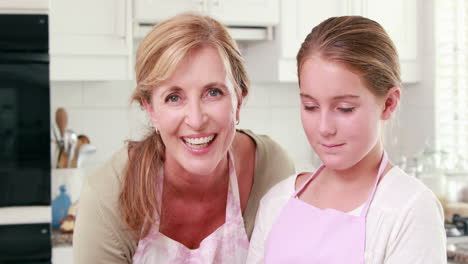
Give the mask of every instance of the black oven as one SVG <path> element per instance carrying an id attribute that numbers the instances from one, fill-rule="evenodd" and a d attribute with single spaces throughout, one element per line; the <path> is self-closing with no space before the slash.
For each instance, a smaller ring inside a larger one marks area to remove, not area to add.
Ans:
<path id="1" fill-rule="evenodd" d="M 0 21 L 0 206 L 50 205 L 50 150 L 50 111 L 49 78 L 48 31 L 48 15 L 40 15 L 0 14 Z"/>
<path id="2" fill-rule="evenodd" d="M 0 14 L 0 264 L 25 263 L 51 263 L 51 247 L 50 220 L 48 216 L 50 211 L 50 176 L 51 172 L 50 115 L 48 33 L 48 16 L 37 14 Z M 35 213 L 38 210 L 45 211 L 39 218 Z"/>

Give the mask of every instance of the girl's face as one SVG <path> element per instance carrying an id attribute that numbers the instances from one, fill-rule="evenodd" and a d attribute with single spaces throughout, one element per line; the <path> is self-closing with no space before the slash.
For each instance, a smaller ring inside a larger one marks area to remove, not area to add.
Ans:
<path id="1" fill-rule="evenodd" d="M 386 119 L 383 115 L 384 109 L 384 99 L 376 97 L 364 84 L 359 77 L 341 64 L 332 62 L 316 57 L 311 57 L 304 62 L 300 75 L 301 118 L 304 129 L 310 144 L 325 166 L 335 170 L 343 170 L 351 168 L 362 160 L 372 151 L 378 151 L 381 126 L 381 119 Z"/>
<path id="2" fill-rule="evenodd" d="M 152 92 L 151 105 L 148 110 L 152 118 L 153 125 L 158 129 L 166 148 L 166 166 L 171 166 L 172 170 L 180 170 L 197 175 L 204 175 L 214 173 L 221 161 L 226 159 L 228 150 L 234 138 L 236 117 L 238 113 L 237 101 L 234 94 L 232 85 L 228 80 L 224 66 L 217 50 L 210 46 L 204 46 L 190 52 L 180 63 L 170 78 L 166 80 Z"/>

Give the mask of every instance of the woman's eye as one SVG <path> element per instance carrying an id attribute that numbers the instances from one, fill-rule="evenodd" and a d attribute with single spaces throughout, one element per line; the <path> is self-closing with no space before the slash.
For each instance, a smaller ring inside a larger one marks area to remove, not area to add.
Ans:
<path id="1" fill-rule="evenodd" d="M 349 107 L 351 108 L 338 108 L 338 110 L 344 113 L 349 113 L 353 112 L 355 108 L 353 107 Z"/>
<path id="2" fill-rule="evenodd" d="M 211 89 L 208 91 L 208 95 L 214 97 L 224 94 L 223 93 L 220 89 L 215 88 L 217 89 Z"/>
<path id="3" fill-rule="evenodd" d="M 167 96 L 165 100 L 165 102 L 178 102 L 180 100 L 180 96 L 179 96 L 176 94 L 172 94 L 168 96 Z"/>

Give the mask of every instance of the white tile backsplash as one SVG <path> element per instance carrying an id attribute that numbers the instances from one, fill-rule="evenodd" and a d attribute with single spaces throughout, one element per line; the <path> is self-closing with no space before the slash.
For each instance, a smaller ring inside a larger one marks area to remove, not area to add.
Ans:
<path id="1" fill-rule="evenodd" d="M 83 84 L 83 107 L 110 107 L 114 108 L 118 107 L 125 108 L 130 105 L 130 98 L 136 84 L 132 81 L 119 81 L 107 82 L 101 81 L 103 82 L 92 82 Z"/>
<path id="2" fill-rule="evenodd" d="M 57 107 L 65 107 L 69 115 L 68 126 L 77 133 L 87 135 L 97 148 L 97 152 L 84 165 L 88 167 L 96 167 L 108 160 L 112 154 L 122 147 L 125 140 L 134 139 L 139 139 L 149 131 L 149 122 L 144 111 L 136 104 L 130 105 L 129 99 L 135 86 L 134 81 L 111 81 L 107 82 L 51 82 L 51 118 L 55 121 L 54 114 Z M 241 111 L 239 128 L 249 128 L 258 134 L 268 134 L 288 151 L 295 162 L 298 170 L 311 169 L 318 165 L 317 159 L 310 147 L 303 131 L 300 119 L 299 90 L 297 84 L 259 83 L 254 83 Z M 420 83 L 410 85 L 404 88 L 401 110 L 393 122 L 390 131 L 386 132 L 386 147 L 391 157 L 396 163 L 402 155 L 410 155 L 421 150 L 425 142 L 431 139 L 434 133 L 433 107 L 431 103 L 432 96 L 429 88 Z M 418 97 L 417 95 L 425 92 L 430 94 Z"/>
<path id="3" fill-rule="evenodd" d="M 68 127 L 78 134 L 86 134 L 90 139 L 92 144 L 96 146 L 97 152 L 84 165 L 88 167 L 96 167 L 108 160 L 114 152 L 123 146 L 125 140 L 132 139 L 138 139 L 148 132 L 149 122 L 144 112 L 136 104 L 130 105 L 129 100 L 135 85 L 134 81 L 111 81 L 107 82 L 51 82 L 51 117 L 54 123 L 55 110 L 59 107 L 65 107 L 68 113 Z M 287 150 L 300 168 L 310 168 L 312 155 L 301 126 L 298 106 L 299 102 L 297 85 L 279 84 L 269 83 L 267 84 L 253 84 L 249 96 L 245 102 L 241 112 L 239 128 L 249 128 L 259 134 L 268 134 Z"/>
<path id="4" fill-rule="evenodd" d="M 51 109 L 54 115 L 55 111 L 58 107 L 68 107 L 66 108 L 74 107 L 78 107 L 83 106 L 83 82 L 51 82 L 51 90 L 50 94 L 51 98 Z M 55 118 L 51 120 L 55 120 Z"/>

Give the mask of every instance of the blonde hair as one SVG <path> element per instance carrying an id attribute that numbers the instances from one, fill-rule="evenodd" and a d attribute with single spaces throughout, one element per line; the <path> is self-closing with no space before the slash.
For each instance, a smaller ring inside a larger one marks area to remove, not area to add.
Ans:
<path id="1" fill-rule="evenodd" d="M 230 36 L 225 26 L 210 17 L 192 14 L 182 14 L 169 19 L 158 24 L 150 31 L 142 41 L 137 51 L 135 68 L 137 85 L 131 99 L 143 106 L 145 101 L 150 103 L 152 90 L 172 75 L 179 64 L 190 52 L 205 45 L 211 46 L 217 49 L 224 65 L 228 77 L 233 85 L 235 95 L 238 101 L 248 95 L 249 81 L 245 69 L 243 59 L 235 42 Z M 129 159 L 124 176 L 122 188 L 119 198 L 119 207 L 125 223 L 131 231 L 141 231 L 140 237 L 145 237 L 149 232 L 151 225 L 155 219 L 155 214 L 159 212 L 157 198 L 157 176 L 164 164 L 165 147 L 159 134 L 155 130 L 141 141 L 133 141 L 128 143 Z"/>
<path id="2" fill-rule="evenodd" d="M 327 19 L 312 29 L 302 44 L 297 56 L 297 71 L 300 84 L 300 72 L 305 61 L 309 58 L 315 56 L 335 62 L 341 63 L 350 70 L 359 75 L 369 90 L 378 96 L 384 96 L 391 87 L 401 87 L 400 68 L 397 51 L 394 44 L 381 25 L 370 19 L 359 16 L 342 16 Z"/>

